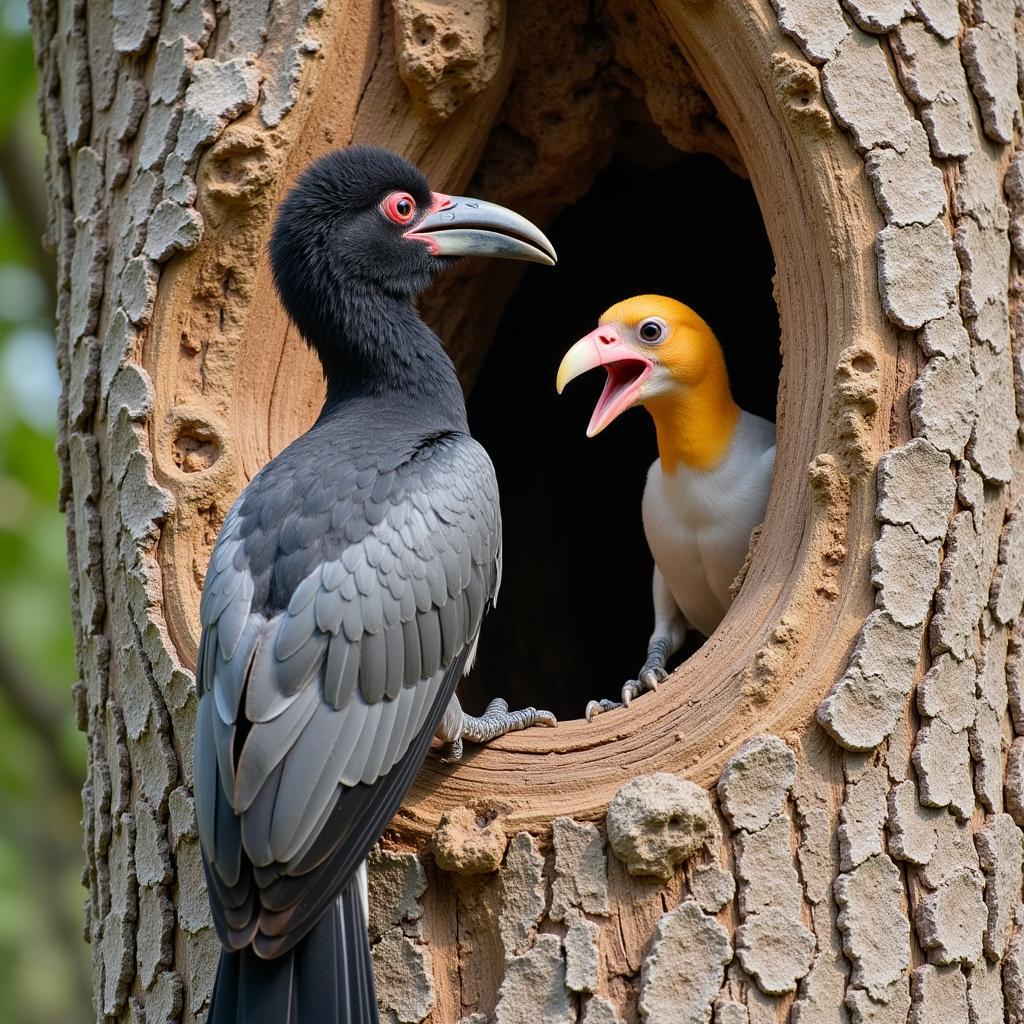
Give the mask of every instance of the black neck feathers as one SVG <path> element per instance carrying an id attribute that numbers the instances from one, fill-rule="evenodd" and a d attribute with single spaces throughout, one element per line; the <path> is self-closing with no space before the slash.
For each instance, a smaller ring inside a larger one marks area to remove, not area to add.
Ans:
<path id="1" fill-rule="evenodd" d="M 410 299 L 356 286 L 347 289 L 337 302 L 337 319 L 318 325 L 318 330 L 306 334 L 306 340 L 318 354 L 327 382 L 327 406 L 334 406 L 351 398 L 402 394 L 412 402 L 448 402 L 464 416 L 464 399 L 455 370 L 439 339 L 423 322 Z"/>

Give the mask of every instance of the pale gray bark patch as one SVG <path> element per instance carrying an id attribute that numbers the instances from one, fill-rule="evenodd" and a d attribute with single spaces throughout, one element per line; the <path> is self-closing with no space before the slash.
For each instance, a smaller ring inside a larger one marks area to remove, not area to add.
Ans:
<path id="1" fill-rule="evenodd" d="M 997 28 L 987 24 L 970 28 L 965 32 L 961 48 L 962 59 L 973 91 L 980 107 L 986 134 L 995 141 L 1005 143 L 1012 142 L 1015 123 L 1020 122 L 1016 58 L 1011 41 Z"/>
<path id="2" fill-rule="evenodd" d="M 962 819 L 969 816 L 975 804 L 971 778 L 969 735 L 967 730 L 954 730 L 941 719 L 932 719 L 918 729 L 913 755 L 913 762 L 918 775 L 921 803 L 928 807 L 948 807 Z"/>
<path id="3" fill-rule="evenodd" d="M 400 1024 L 418 1024 L 428 1016 L 434 1007 L 436 999 L 433 980 L 433 967 L 429 946 L 405 935 L 399 927 L 390 927 L 372 947 L 372 961 L 379 1002 Z"/>
<path id="4" fill-rule="evenodd" d="M 888 772 L 883 762 L 871 763 L 855 781 L 847 779 L 846 796 L 840 809 L 838 834 L 841 869 L 847 872 L 883 850 L 883 829 L 887 814 Z M 848 754 L 843 758 L 847 763 L 862 755 Z"/>
<path id="5" fill-rule="evenodd" d="M 1013 359 L 1009 347 L 997 353 L 988 344 L 978 344 L 972 350 L 972 359 L 978 383 L 977 394 L 977 416 L 973 433 L 967 449 L 967 455 L 975 469 L 992 484 L 1006 484 L 1010 482 L 1013 471 L 1011 456 L 1017 437 L 1017 425 L 1014 395 L 1014 378 Z"/>
<path id="6" fill-rule="evenodd" d="M 599 950 L 598 943 L 599 929 L 597 924 L 588 920 L 578 912 L 573 912 L 568 918 L 568 926 L 563 942 L 566 965 L 566 986 L 572 992 L 580 994 L 590 994 L 595 992 L 599 983 Z"/>
<path id="7" fill-rule="evenodd" d="M 924 439 L 917 439 L 890 451 L 879 461 L 877 518 L 882 522 L 898 525 L 909 525 L 927 541 L 942 540 L 945 536 L 955 494 L 955 484 L 948 455 Z"/>
<path id="8" fill-rule="evenodd" d="M 565 978 L 565 964 L 559 939 L 556 935 L 544 934 L 538 936 L 532 948 L 522 955 L 508 959 L 495 1010 L 495 1024 L 532 1024 L 539 1020 L 557 1024 L 574 1024 L 575 1012 L 570 1000 Z"/>
<path id="9" fill-rule="evenodd" d="M 969 511 L 963 511 L 954 516 L 948 533 L 935 605 L 935 613 L 930 624 L 929 635 L 932 652 L 935 656 L 946 650 L 959 660 L 965 659 L 970 653 L 973 632 L 988 595 L 981 574 L 981 539 L 975 526 L 974 515 Z"/>
<path id="10" fill-rule="evenodd" d="M 554 921 L 564 920 L 572 909 L 600 915 L 609 914 L 609 909 L 605 854 L 603 838 L 594 825 L 562 817 L 553 821 L 553 841 L 555 853 L 555 877 L 549 914 Z"/>
<path id="11" fill-rule="evenodd" d="M 885 311 L 891 320 L 904 329 L 915 330 L 934 320 L 945 316 L 956 296 L 961 275 L 952 240 L 941 222 L 936 220 L 926 225 L 888 226 L 879 233 L 876 240 L 879 289 Z"/>
<path id="12" fill-rule="evenodd" d="M 888 223 L 900 226 L 929 223 L 944 213 L 946 208 L 946 193 L 941 173 L 931 160 L 928 139 L 923 128 L 915 124 L 907 148 L 903 153 L 888 147 L 876 147 L 866 154 L 866 167 L 878 204 Z"/>
<path id="13" fill-rule="evenodd" d="M 927 541 L 910 525 L 883 524 L 880 537 L 872 549 L 872 582 L 878 591 L 878 602 L 901 626 L 914 627 L 923 623 L 928 612 L 932 597 L 939 579 L 940 565 L 939 555 L 940 545 L 937 540 Z"/>
<path id="14" fill-rule="evenodd" d="M 968 972 L 968 1003 L 970 1024 L 985 1024 L 989 1021 L 998 1022 L 1004 1020 L 1004 1003 L 999 966 L 983 962 L 972 964 Z"/>
<path id="15" fill-rule="evenodd" d="M 1024 839 L 1019 828 L 1009 814 L 998 814 L 986 820 L 975 838 L 980 863 L 985 876 L 985 901 L 989 912 L 984 937 L 984 951 L 990 961 L 997 962 L 1003 959 L 1007 954 L 1014 927 L 1017 911 L 1021 901 L 1022 881 L 1022 863 L 1024 859 Z"/>
<path id="16" fill-rule="evenodd" d="M 887 988 L 881 1000 L 873 999 L 864 989 L 852 988 L 848 991 L 845 1004 L 850 1011 L 850 1024 L 906 1024 L 911 1001 L 908 979 L 903 976 Z"/>
<path id="17" fill-rule="evenodd" d="M 793 830 L 786 808 L 796 777 L 797 760 L 793 751 L 778 737 L 767 735 L 750 740 L 728 763 L 720 778 L 718 790 L 723 812 L 734 829 L 741 923 L 735 934 L 736 952 L 740 962 L 765 995 L 773 996 L 796 990 L 797 984 L 811 969 L 816 943 L 814 933 L 802 923 L 803 893 L 792 854 Z"/>
<path id="18" fill-rule="evenodd" d="M 835 898 L 841 909 L 837 921 L 843 942 L 843 948 L 852 965 L 851 984 L 854 988 L 863 988 L 875 1001 L 884 1002 L 890 986 L 901 978 L 910 961 L 909 923 L 901 907 L 903 888 L 899 870 L 887 854 L 881 853 L 872 857 L 851 871 L 838 876 L 835 883 Z"/>
<path id="19" fill-rule="evenodd" d="M 984 884 L 980 873 L 970 868 L 964 868 L 945 879 L 936 890 L 925 895 L 919 903 L 916 913 L 917 933 L 922 945 L 927 951 L 930 961 L 938 965 L 946 965 L 954 963 L 973 964 L 982 957 L 982 936 L 986 919 L 986 910 L 982 895 Z"/>
<path id="20" fill-rule="evenodd" d="M 1024 1019 L 1024 932 L 1016 931 L 1002 968 L 1006 1016 L 1007 1024 L 1020 1024 Z"/>
<path id="21" fill-rule="evenodd" d="M 773 0 L 773 5 L 778 13 L 780 28 L 797 41 L 807 58 L 817 64 L 821 64 L 835 56 L 837 49 L 850 32 L 841 7 L 835 0 Z"/>
<path id="22" fill-rule="evenodd" d="M 546 900 L 543 874 L 544 860 L 538 851 L 536 841 L 528 832 L 520 832 L 515 835 L 509 845 L 506 861 L 500 877 L 501 909 L 499 919 L 499 929 L 506 957 L 520 955 L 526 950 L 544 913 Z"/>
<path id="23" fill-rule="evenodd" d="M 962 459 L 973 430 L 975 421 L 976 381 L 970 361 L 964 358 L 948 358 L 936 355 L 929 361 L 911 388 L 911 418 L 915 434 L 926 439 L 954 459 Z"/>
<path id="24" fill-rule="evenodd" d="M 779 737 L 767 735 L 752 738 L 730 759 L 719 780 L 718 792 L 723 812 L 733 828 L 751 832 L 765 827 L 771 819 L 780 814 L 796 778 L 796 758 L 793 752 Z"/>
<path id="25" fill-rule="evenodd" d="M 406 853 L 395 853 L 376 846 L 368 859 L 368 867 L 370 914 L 368 925 L 371 941 L 381 938 L 390 927 L 417 923 L 422 916 L 422 908 L 419 901 L 427 889 L 427 877 L 421 862 L 415 855 Z"/>
<path id="26" fill-rule="evenodd" d="M 943 1024 L 951 1020 L 964 1021 L 968 1020 L 967 983 L 965 975 L 956 967 L 937 967 L 928 963 L 915 969 L 911 976 L 912 1005 L 908 1024 Z"/>
<path id="27" fill-rule="evenodd" d="M 640 991 L 640 1008 L 648 1024 L 707 1024 L 711 1021 L 712 1003 L 721 986 L 726 966 L 733 956 L 728 933 L 715 919 L 704 914 L 694 901 L 687 901 L 659 918 L 649 956 L 644 960 Z"/>
<path id="28" fill-rule="evenodd" d="M 907 779 L 891 789 L 887 795 L 888 811 L 888 851 L 893 858 L 920 865 L 929 863 L 937 845 L 936 819 L 939 812 L 921 805 L 914 780 Z"/>
<path id="29" fill-rule="evenodd" d="M 867 32 L 875 34 L 884 34 L 898 26 L 904 18 L 914 14 L 914 8 L 910 0 L 845 0 L 845 6 L 853 19 L 860 28 Z"/>
<path id="30" fill-rule="evenodd" d="M 735 880 L 732 874 L 714 864 L 696 866 L 692 871 L 690 886 L 693 896 L 705 913 L 715 914 L 721 911 L 734 897 L 736 888 Z"/>
<path id="31" fill-rule="evenodd" d="M 952 6 L 954 29 L 949 35 L 939 34 L 917 21 L 908 19 L 901 24 L 891 36 L 898 61 L 900 76 L 910 98 L 920 106 L 921 120 L 929 139 L 933 155 L 938 158 L 965 157 L 972 152 L 970 108 L 971 100 L 955 37 L 960 27 L 955 2 Z"/>
<path id="32" fill-rule="evenodd" d="M 892 76 L 880 46 L 874 38 L 855 29 L 839 46 L 834 57 L 826 64 L 822 74 L 823 92 L 834 115 L 842 126 L 848 129 L 857 148 L 863 153 L 877 147 L 889 147 L 903 153 L 909 146 L 914 129 L 914 122 Z"/>
<path id="33" fill-rule="evenodd" d="M 1010 268 L 1010 244 L 1006 229 L 999 227 L 982 227 L 972 218 L 967 217 L 958 224 L 954 239 L 962 271 L 961 284 L 961 304 L 969 333 L 974 341 L 988 343 L 995 353 L 1001 352 L 1009 345 L 1009 316 L 1007 293 Z"/>

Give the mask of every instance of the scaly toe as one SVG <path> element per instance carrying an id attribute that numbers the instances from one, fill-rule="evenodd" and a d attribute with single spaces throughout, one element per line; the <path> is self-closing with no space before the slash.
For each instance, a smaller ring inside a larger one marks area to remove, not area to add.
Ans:
<path id="1" fill-rule="evenodd" d="M 642 685 L 637 680 L 629 680 L 623 687 L 621 692 L 622 702 L 625 707 L 629 707 L 632 699 L 644 692 Z"/>
<path id="2" fill-rule="evenodd" d="M 557 725 L 557 720 L 552 713 L 530 707 L 514 711 L 509 711 L 507 702 L 500 698 L 494 698 L 489 703 L 483 715 L 479 717 L 463 715 L 461 736 L 467 741 L 474 743 L 485 743 L 509 733 L 530 728 L 536 725 L 551 727 Z"/>
<path id="3" fill-rule="evenodd" d="M 587 722 L 592 721 L 594 717 L 602 713 L 622 707 L 621 703 L 615 702 L 608 699 L 601 699 L 600 701 L 596 700 L 589 701 L 585 710 L 585 718 Z"/>
<path id="4" fill-rule="evenodd" d="M 643 669 L 639 676 L 639 681 L 646 691 L 657 691 L 659 684 L 667 678 L 667 673 L 664 669 L 656 668 Z"/>

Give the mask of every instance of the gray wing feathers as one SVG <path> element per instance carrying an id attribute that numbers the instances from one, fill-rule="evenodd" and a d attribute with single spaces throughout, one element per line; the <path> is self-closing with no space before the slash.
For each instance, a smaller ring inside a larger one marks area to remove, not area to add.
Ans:
<path id="1" fill-rule="evenodd" d="M 415 615 L 408 620 L 403 619 L 402 626 L 402 632 L 404 652 L 404 685 L 412 686 L 419 682 L 423 674 L 420 639 L 418 625 Z"/>
<path id="2" fill-rule="evenodd" d="M 260 725 L 261 734 L 259 742 L 244 745 L 238 760 L 235 776 L 235 794 L 233 805 L 238 813 L 244 812 L 252 804 L 269 775 L 285 757 L 321 705 L 320 697 L 315 687 L 310 686 L 281 714 L 271 721 Z"/>
<path id="3" fill-rule="evenodd" d="M 197 723 L 195 778 L 195 797 L 200 836 L 207 860 L 216 867 L 218 875 L 228 887 L 238 883 L 241 864 L 241 845 L 239 841 L 239 820 L 225 800 L 219 800 L 221 785 L 214 733 L 217 717 L 214 703 L 208 696 L 200 701 Z"/>
<path id="4" fill-rule="evenodd" d="M 426 612 L 417 612 L 417 622 L 420 644 L 423 675 L 433 675 L 440 668 L 442 655 L 441 646 L 441 632 L 439 615 L 432 609 Z"/>
<path id="5" fill-rule="evenodd" d="M 358 686 L 361 655 L 359 643 L 350 643 L 344 635 L 338 634 L 331 638 L 325 674 L 324 698 L 331 707 L 339 711 L 349 703 Z"/>
<path id="6" fill-rule="evenodd" d="M 255 867 L 295 864 L 309 849 L 338 799 L 339 787 L 374 783 L 395 766 L 423 725 L 453 660 L 476 639 L 487 602 L 493 595 L 500 572 L 500 522 L 492 467 L 480 446 L 461 439 L 416 480 L 402 484 L 402 502 L 393 505 L 394 472 L 379 475 L 365 513 L 373 528 L 311 573 L 295 588 L 287 608 L 269 620 L 251 610 L 253 581 L 247 570 L 236 523 L 230 514 L 211 561 L 200 610 L 204 629 L 199 692 L 213 691 L 200 702 L 197 749 L 197 807 L 203 836 L 216 838 L 206 855 L 222 879 L 237 878 L 239 849 L 223 851 L 216 799 L 221 786 L 234 819 L 235 847 L 243 846 Z M 244 710 L 247 730 L 239 753 L 235 739 L 240 710 Z"/>
<path id="7" fill-rule="evenodd" d="M 216 860 L 215 835 L 215 819 L 217 801 L 218 769 L 212 730 L 212 720 L 215 710 L 213 702 L 208 698 L 200 701 L 196 724 L 195 793 L 196 814 L 201 842 L 207 857 L 211 862 Z"/>
<path id="8" fill-rule="evenodd" d="M 392 700 L 396 699 L 399 695 L 403 686 L 405 651 L 402 627 L 400 623 L 389 627 L 384 631 L 385 651 L 385 697 Z"/>
<path id="9" fill-rule="evenodd" d="M 386 663 L 386 648 L 383 633 L 366 633 L 362 636 L 361 645 L 360 690 L 369 704 L 376 704 L 384 698 L 387 668 Z"/>
<path id="10" fill-rule="evenodd" d="M 345 609 L 345 603 L 337 587 L 328 587 L 325 582 L 321 587 L 316 597 L 315 607 L 316 623 L 318 628 L 325 633 L 337 634 L 341 626 L 342 619 Z M 333 566 L 340 563 L 329 563 Z"/>

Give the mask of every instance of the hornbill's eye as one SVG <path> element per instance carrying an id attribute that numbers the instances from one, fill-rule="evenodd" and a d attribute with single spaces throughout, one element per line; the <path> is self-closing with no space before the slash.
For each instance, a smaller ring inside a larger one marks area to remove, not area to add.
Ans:
<path id="1" fill-rule="evenodd" d="M 649 319 L 642 322 L 637 329 L 638 336 L 640 340 L 647 344 L 656 344 L 662 341 L 667 333 L 667 327 L 661 320 L 655 319 Z"/>
<path id="2" fill-rule="evenodd" d="M 415 213 L 416 207 L 415 201 L 412 196 L 404 192 L 392 192 L 381 202 L 381 208 L 385 215 L 393 222 L 400 225 L 405 225 L 411 222 Z"/>

